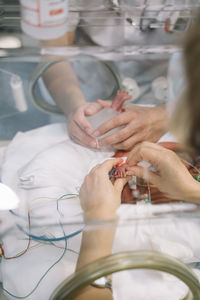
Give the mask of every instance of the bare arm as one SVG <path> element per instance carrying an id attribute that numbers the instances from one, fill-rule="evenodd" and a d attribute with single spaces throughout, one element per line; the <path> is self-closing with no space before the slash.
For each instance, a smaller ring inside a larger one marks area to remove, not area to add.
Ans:
<path id="1" fill-rule="evenodd" d="M 79 86 L 78 80 L 70 64 L 67 60 L 53 65 L 47 69 L 43 76 L 43 79 L 50 93 L 57 105 L 66 116 L 68 120 L 68 133 L 72 140 L 79 144 L 92 148 L 96 148 L 96 140 L 89 135 L 94 131 L 86 116 L 93 115 L 103 107 L 98 103 L 88 103 L 85 99 L 83 94 Z M 41 41 L 42 46 L 65 46 L 73 44 L 74 34 L 75 33 L 69 32 L 67 34 L 58 39 L 53 40 L 49 41 Z M 56 60 L 63 59 L 63 57 L 53 56 L 43 57 L 43 59 L 50 60 Z"/>
<path id="2" fill-rule="evenodd" d="M 126 179 L 117 179 L 113 184 L 109 179 L 109 173 L 113 166 L 119 163 L 120 159 L 114 159 L 105 162 L 102 164 L 94 168 L 86 177 L 80 191 L 80 199 L 82 208 L 83 208 L 85 220 L 113 220 L 117 219 L 116 211 L 120 204 L 121 200 L 121 194 L 123 187 L 127 181 Z M 76 271 L 80 270 L 84 266 L 102 257 L 109 255 L 112 251 L 112 247 L 115 231 L 115 224 L 106 228 L 98 228 L 84 231 L 82 237 L 82 242 L 79 257 L 77 264 Z M 77 300 L 103 300 L 101 299 L 109 300 L 113 299 L 111 291 L 107 288 L 100 289 L 92 286 L 88 286 L 81 291 L 74 299 Z"/>
<path id="3" fill-rule="evenodd" d="M 50 93 L 55 101 L 57 105 L 63 112 L 67 116 L 72 112 L 82 105 L 86 103 L 84 96 L 81 90 L 80 91 L 78 80 L 70 64 L 67 60 L 53 65 L 47 69 L 43 76 L 43 79 Z M 74 33 L 68 32 L 63 36 L 57 39 L 48 41 L 41 41 L 42 46 L 66 46 L 72 44 L 74 39 Z M 54 60 L 54 59 L 58 60 L 60 58 L 56 56 L 49 56 L 44 59 Z"/>
<path id="4" fill-rule="evenodd" d="M 115 231 L 114 227 L 113 229 L 108 229 L 90 230 L 83 233 L 81 246 L 80 253 L 76 269 L 76 272 L 86 265 L 104 256 L 111 254 L 112 245 Z M 113 299 L 111 290 L 107 288 L 102 288 L 104 289 L 94 287 L 90 285 L 83 289 L 73 300 L 90 300 L 94 299 L 99 300 L 105 299 L 106 300 L 111 300 Z"/>

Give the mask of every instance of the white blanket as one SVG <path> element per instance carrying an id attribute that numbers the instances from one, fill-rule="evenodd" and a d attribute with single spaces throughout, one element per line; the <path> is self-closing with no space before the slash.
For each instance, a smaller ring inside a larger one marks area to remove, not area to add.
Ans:
<path id="1" fill-rule="evenodd" d="M 53 237 L 59 237 L 64 234 L 58 222 L 72 222 L 76 221 L 80 223 L 64 226 L 65 235 L 70 234 L 83 228 L 82 219 L 82 212 L 78 198 L 56 202 L 55 199 L 65 194 L 77 193 L 80 186 L 85 176 L 94 164 L 114 155 L 109 151 L 100 151 L 90 150 L 73 143 L 67 135 L 65 124 L 54 124 L 25 133 L 18 133 L 8 147 L 2 169 L 2 181 L 13 188 L 20 198 L 21 204 L 16 213 L 22 216 L 26 216 L 26 220 L 16 216 L 16 221 L 24 230 L 28 231 L 27 224 L 27 208 L 31 209 L 31 217 L 32 233 L 38 236 Z M 126 205 L 120 206 L 119 213 L 121 219 L 135 219 L 134 223 L 130 222 L 128 226 L 119 226 L 117 230 L 112 252 L 131 250 L 157 250 L 174 256 L 187 263 L 199 261 L 200 245 L 198 239 L 200 223 L 196 220 L 175 217 L 150 219 L 153 213 L 169 212 L 195 208 L 195 205 L 189 204 L 141 205 Z M 60 241 L 56 246 L 42 244 L 38 247 L 31 248 L 27 253 L 16 259 L 2 261 L 3 287 L 16 296 L 24 296 L 29 294 L 34 288 L 44 273 L 63 254 L 64 241 Z M 113 275 L 114 300 L 128 299 L 143 300 L 147 299 L 143 286 L 149 287 L 148 294 L 148 300 L 167 299 L 178 299 L 184 296 L 187 291 L 183 284 L 160 273 L 150 273 L 142 271 L 138 272 L 133 271 Z M 47 300 L 57 285 L 74 271 L 78 255 L 81 239 L 81 233 L 68 240 L 66 254 L 47 274 L 33 293 L 27 299 L 38 299 Z M 26 248 L 27 244 L 24 233 L 17 230 L 11 234 L 3 239 L 6 256 L 12 256 Z M 12 215 L 8 214 L 8 218 L 14 219 Z M 136 220 L 141 217 L 146 220 Z M 59 226 L 50 226 L 57 223 Z M 9 295 L 10 300 L 15 298 Z M 56 208 L 59 203 L 59 210 Z M 32 245 L 37 244 L 33 241 Z"/>

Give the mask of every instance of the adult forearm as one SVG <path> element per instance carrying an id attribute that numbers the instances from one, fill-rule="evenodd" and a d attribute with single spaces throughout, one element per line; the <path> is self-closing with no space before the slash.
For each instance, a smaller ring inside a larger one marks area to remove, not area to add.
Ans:
<path id="1" fill-rule="evenodd" d="M 56 55 L 46 55 L 41 59 L 44 61 L 56 61 L 63 60 L 63 61 L 55 64 L 50 67 L 46 70 L 43 75 L 43 79 L 50 93 L 57 105 L 63 112 L 67 116 L 77 108 L 86 102 L 83 94 L 80 89 L 79 85 L 78 80 L 71 66 L 70 62 L 64 60 L 65 57 L 60 57 Z M 53 40 L 41 41 L 41 47 L 58 47 L 65 46 L 73 44 L 74 36 L 74 32 L 68 32 L 60 38 Z"/>
<path id="2" fill-rule="evenodd" d="M 107 227 L 109 228 L 105 229 L 93 230 L 88 230 L 83 232 L 82 241 L 79 258 L 77 264 L 76 271 L 77 271 L 88 264 L 102 257 L 109 255 L 111 252 L 113 240 L 115 229 Z M 107 288 L 99 288 L 89 285 L 80 291 L 73 299 L 76 300 L 94 300 L 92 299 L 100 300 L 104 299 L 105 300 L 111 300 L 113 299 L 111 290 Z"/>
<path id="3" fill-rule="evenodd" d="M 111 254 L 113 241 L 116 227 L 116 223 L 110 224 L 102 224 L 102 226 L 106 226 L 102 229 L 89 229 L 84 231 L 82 236 L 82 240 L 79 258 L 77 263 L 76 270 L 77 271 L 88 264 L 100 258 Z M 107 288 L 98 288 L 90 285 L 81 290 L 80 293 L 73 300 L 103 300 L 101 299 L 107 300 L 111 300 L 113 299 L 111 290 Z M 90 220 L 94 218 L 89 218 Z M 114 218 L 115 220 L 115 215 Z"/>
<path id="4" fill-rule="evenodd" d="M 53 65 L 44 73 L 43 78 L 46 85 L 50 93 L 55 101 L 57 105 L 63 112 L 67 116 L 74 111 L 80 106 L 86 102 L 83 94 L 80 89 L 78 81 L 76 76 L 69 62 L 67 61 L 63 61 Z"/>
<path id="5" fill-rule="evenodd" d="M 97 259 L 108 255 L 111 254 L 112 246 L 115 230 L 114 228 L 109 228 L 110 225 L 107 226 L 109 227 L 105 229 L 91 230 L 90 230 L 83 232 L 82 241 L 79 258 L 77 264 L 76 270 L 78 270 L 84 266 L 96 260 Z"/>

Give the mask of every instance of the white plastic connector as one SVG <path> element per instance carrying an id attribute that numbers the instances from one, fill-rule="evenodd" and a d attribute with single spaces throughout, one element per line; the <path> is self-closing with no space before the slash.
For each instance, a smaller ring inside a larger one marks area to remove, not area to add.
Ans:
<path id="1" fill-rule="evenodd" d="M 10 84 L 12 91 L 15 104 L 17 110 L 21 112 L 24 112 L 28 110 L 26 99 L 24 94 L 23 83 L 21 79 L 18 75 L 12 75 L 10 80 Z"/>
<path id="2" fill-rule="evenodd" d="M 122 82 L 122 84 L 123 88 L 133 97 L 129 100 L 133 101 L 137 99 L 139 97 L 140 93 L 140 89 L 136 81 L 133 79 L 129 77 L 125 77 Z"/>
<path id="3" fill-rule="evenodd" d="M 162 100 L 162 101 L 167 99 L 168 91 L 168 81 L 166 77 L 162 76 L 161 76 L 157 78 L 152 82 L 152 91 L 154 95 L 157 100 Z"/>

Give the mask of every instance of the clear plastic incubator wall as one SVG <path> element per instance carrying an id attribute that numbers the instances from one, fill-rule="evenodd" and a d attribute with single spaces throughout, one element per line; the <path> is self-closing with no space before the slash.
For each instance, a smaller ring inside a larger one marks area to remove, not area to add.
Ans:
<path id="1" fill-rule="evenodd" d="M 181 95 L 186 83 L 183 54 L 183 48 L 185 37 L 195 21 L 200 4 L 198 0 L 27 0 L 0 0 L 0 208 L 0 299 L 55 300 L 69 299 L 160 300 L 200 299 L 200 230 L 199 207 L 197 203 L 171 199 L 159 191 L 156 186 L 133 175 L 122 192 L 115 219 L 106 209 L 103 217 L 86 217 L 85 208 L 79 196 L 85 178 L 92 168 L 117 155 L 127 157 L 128 153 L 109 146 L 101 146 L 101 137 L 95 137 L 96 148 L 85 145 L 69 134 L 69 122 L 75 106 L 69 115 L 54 99 L 64 86 L 67 91 L 65 102 L 74 93 L 71 78 L 76 81 L 83 99 L 91 104 L 102 98 L 105 107 L 122 92 L 128 97 L 124 105 L 136 105 L 138 110 L 165 105 L 170 116 L 175 107 L 175 99 Z M 166 132 L 156 142 L 164 146 L 173 145 L 173 150 L 187 162 L 191 176 L 200 181 L 198 161 L 177 147 L 178 141 L 170 132 Z M 123 113 L 123 105 L 122 110 L 114 111 L 106 116 L 106 109 L 86 118 L 95 129 L 101 124 Z M 107 176 L 116 181 L 115 170 L 111 167 Z M 72 77 L 64 78 L 65 71 L 70 69 Z M 99 190 L 94 195 L 94 202 L 99 200 Z M 124 128 L 128 124 L 122 124 L 115 133 Z M 79 94 L 73 98 L 78 103 Z M 103 137 L 108 136 L 114 132 L 108 132 Z M 61 89 L 56 90 L 60 83 Z"/>

